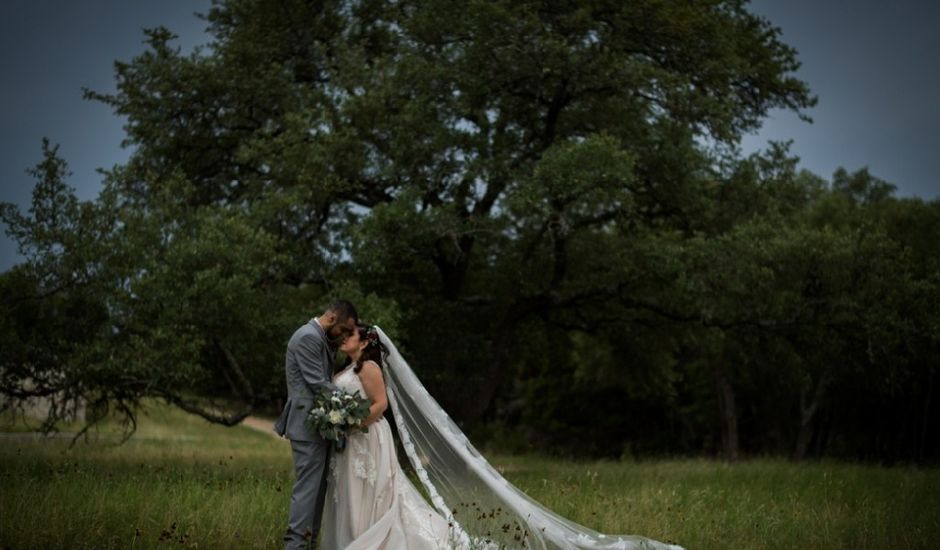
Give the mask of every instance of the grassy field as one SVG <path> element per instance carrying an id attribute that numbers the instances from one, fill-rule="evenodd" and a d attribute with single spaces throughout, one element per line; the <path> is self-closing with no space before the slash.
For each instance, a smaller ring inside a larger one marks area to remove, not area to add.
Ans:
<path id="1" fill-rule="evenodd" d="M 164 407 L 152 407 L 134 438 L 120 446 L 112 429 L 105 429 L 69 450 L 67 438 L 37 440 L 24 433 L 0 435 L 0 548 L 146 548 L 171 546 L 193 548 L 279 548 L 292 480 L 289 444 L 246 427 L 224 428 Z M 680 543 L 689 549 L 770 548 L 935 548 L 940 535 L 940 471 L 934 469 L 884 468 L 836 463 L 793 464 L 776 460 L 748 461 L 733 467 L 706 460 L 631 462 L 573 462 L 529 456 L 493 456 L 489 460 L 515 484 L 562 515 L 603 532 L 639 534 Z"/>

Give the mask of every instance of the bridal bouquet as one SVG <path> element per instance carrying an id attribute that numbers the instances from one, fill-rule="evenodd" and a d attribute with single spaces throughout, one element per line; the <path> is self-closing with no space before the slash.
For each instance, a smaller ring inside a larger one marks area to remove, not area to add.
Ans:
<path id="1" fill-rule="evenodd" d="M 352 394 L 337 389 L 332 391 L 325 390 L 316 396 L 312 408 L 308 414 L 306 421 L 309 428 L 318 433 L 326 440 L 334 442 L 335 449 L 340 452 L 345 448 L 346 436 L 349 429 L 357 427 L 363 432 L 368 432 L 367 428 L 362 426 L 362 422 L 368 417 L 371 402 L 357 391 Z"/>

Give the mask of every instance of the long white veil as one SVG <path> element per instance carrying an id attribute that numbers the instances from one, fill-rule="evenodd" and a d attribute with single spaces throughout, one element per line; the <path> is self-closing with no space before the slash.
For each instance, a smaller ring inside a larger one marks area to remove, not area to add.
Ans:
<path id="1" fill-rule="evenodd" d="M 388 397 L 403 446 L 409 459 L 434 506 L 450 523 L 452 540 L 455 547 L 469 549 L 500 549 L 504 548 L 632 550 L 636 549 L 681 550 L 680 547 L 633 535 L 605 535 L 563 518 L 533 500 L 499 474 L 474 447 L 455 423 L 429 394 L 386 334 L 377 327 L 380 339 L 389 351 L 385 373 Z"/>

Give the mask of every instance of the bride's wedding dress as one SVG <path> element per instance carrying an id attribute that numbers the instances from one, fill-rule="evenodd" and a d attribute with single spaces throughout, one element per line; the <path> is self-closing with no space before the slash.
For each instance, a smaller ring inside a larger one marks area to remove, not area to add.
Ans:
<path id="1" fill-rule="evenodd" d="M 679 547 L 634 535 L 606 535 L 572 522 L 547 509 L 526 495 L 498 473 L 473 446 L 458 427 L 428 393 L 385 333 L 377 328 L 381 341 L 390 352 L 383 371 L 389 403 L 405 452 L 430 500 L 430 506 L 402 471 L 398 463 L 390 429 L 385 419 L 369 426 L 369 432 L 350 435 L 345 452 L 333 454 L 323 524 L 323 548 L 362 550 L 434 549 L 487 550 L 515 549 L 683 550 Z M 364 391 L 357 375 L 351 367 L 335 376 L 334 384 L 347 391 Z"/>
<path id="2" fill-rule="evenodd" d="M 400 549 L 433 550 L 449 547 L 449 528 L 447 521 L 428 504 L 405 475 L 399 465 L 392 433 L 386 420 L 380 419 L 369 427 L 367 433 L 354 433 L 349 435 L 345 452 L 332 454 L 329 466 L 329 477 L 323 521 L 322 548 L 354 550 L 396 550 Z M 350 393 L 358 391 L 360 395 L 367 395 L 351 365 L 334 377 L 333 382 L 338 388 Z"/>

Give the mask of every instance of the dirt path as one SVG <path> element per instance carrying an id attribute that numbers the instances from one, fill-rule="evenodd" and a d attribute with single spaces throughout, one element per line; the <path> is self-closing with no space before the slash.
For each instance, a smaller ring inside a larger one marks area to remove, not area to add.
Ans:
<path id="1" fill-rule="evenodd" d="M 274 419 L 270 419 L 253 416 L 247 416 L 242 422 L 243 425 L 252 429 L 263 432 L 275 438 L 281 438 L 273 430 Z"/>
<path id="2" fill-rule="evenodd" d="M 61 438 L 74 438 L 75 432 L 55 432 L 48 434 L 33 431 L 27 432 L 0 432 L 0 439 L 38 439 Z M 273 430 L 274 419 L 253 416 L 249 416 L 242 420 L 242 425 L 267 434 L 276 438 L 281 438 Z M 104 437 L 120 439 L 121 434 L 102 434 L 94 433 L 94 437 Z M 148 437 L 135 434 L 134 439 L 165 439 L 165 437 Z M 194 439 L 193 436 L 180 435 L 173 438 L 181 440 Z"/>

